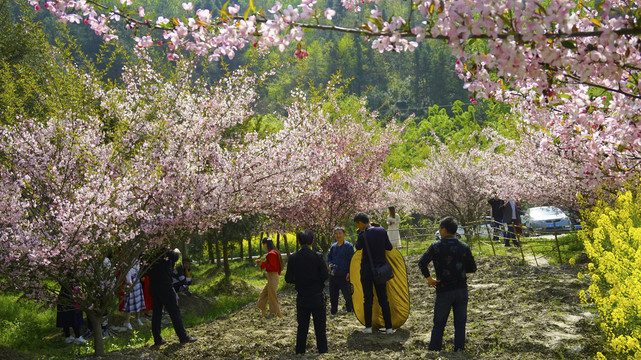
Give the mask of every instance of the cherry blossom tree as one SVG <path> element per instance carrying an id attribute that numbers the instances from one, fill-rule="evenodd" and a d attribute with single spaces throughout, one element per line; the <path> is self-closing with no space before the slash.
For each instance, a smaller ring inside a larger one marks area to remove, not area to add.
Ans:
<path id="1" fill-rule="evenodd" d="M 340 225 L 359 211 L 364 211 L 383 206 L 384 190 L 388 187 L 387 180 L 383 173 L 382 165 L 386 160 L 391 145 L 399 141 L 399 134 L 402 128 L 392 122 L 382 128 L 376 122 L 377 114 L 368 112 L 365 107 L 365 100 L 361 98 L 353 111 L 346 111 L 341 108 L 337 89 L 330 84 L 321 99 L 310 102 L 300 99 L 289 108 L 290 112 L 303 112 L 317 121 L 331 123 L 332 129 L 325 134 L 325 140 L 330 143 L 333 151 L 332 157 L 344 159 L 324 175 L 318 191 L 310 192 L 299 198 L 292 198 L 281 205 L 276 213 L 274 223 L 281 231 L 293 228 L 313 230 L 316 235 L 316 243 L 326 252 L 333 241 L 332 231 L 334 227 Z"/>
<path id="2" fill-rule="evenodd" d="M 451 147 L 444 143 L 437 142 L 421 167 L 416 167 L 402 174 L 393 184 L 392 199 L 406 208 L 421 214 L 437 218 L 445 216 L 454 216 L 462 226 L 466 226 L 483 218 L 490 211 L 486 201 L 495 194 L 501 198 L 525 201 L 533 205 L 555 204 L 572 208 L 577 206 L 577 196 L 583 189 L 581 183 L 575 180 L 580 168 L 575 163 L 546 151 L 539 151 L 539 142 L 524 135 L 519 140 L 507 139 L 489 128 L 476 135 L 485 139 L 485 144 L 465 150 Z"/>
<path id="3" fill-rule="evenodd" d="M 395 183 L 391 197 L 395 203 L 399 204 L 404 208 L 430 217 L 439 218 L 446 216 L 453 216 L 463 228 L 482 217 L 486 212 L 485 205 L 488 198 L 489 184 L 492 168 L 485 159 L 476 159 L 471 152 L 459 152 L 451 149 L 445 144 L 439 143 L 424 161 L 423 166 L 414 168 L 402 174 Z"/>
<path id="4" fill-rule="evenodd" d="M 106 90 L 88 76 L 78 76 L 86 85 L 86 89 L 101 105 L 94 115 L 69 111 L 66 116 L 42 120 L 20 119 L 0 127 L 0 194 L 2 198 L 0 214 L 0 267 L 4 275 L 2 286 L 18 289 L 28 296 L 46 303 L 55 302 L 59 287 L 78 288 L 73 298 L 93 323 L 96 354 L 104 352 L 99 319 L 112 305 L 115 296 L 133 262 L 142 257 L 149 263 L 156 259 L 141 256 L 169 246 L 174 236 L 184 231 L 214 229 L 245 214 L 264 212 L 316 189 L 322 176 L 342 162 L 342 157 L 334 151 L 335 145 L 325 139 L 332 126 L 305 113 L 293 113 L 283 119 L 283 129 L 264 135 L 231 131 L 251 116 L 258 77 L 241 70 L 211 86 L 192 81 L 193 63 L 180 62 L 175 79 L 164 79 L 154 69 L 143 52 L 140 62 L 126 66 L 123 72 L 124 86 Z"/>
<path id="5" fill-rule="evenodd" d="M 182 5 L 188 15 L 166 14 L 153 18 L 131 0 L 122 0 L 119 6 L 109 7 L 95 1 L 57 0 L 29 0 L 34 8 L 45 7 L 64 22 L 84 22 L 108 41 L 117 37 L 112 24 L 122 20 L 129 29 L 148 29 L 149 33 L 135 38 L 139 47 L 154 46 L 153 30 L 158 30 L 166 41 L 172 59 L 181 57 L 181 49 L 216 60 L 226 56 L 230 58 L 247 45 L 284 50 L 291 44 L 298 44 L 296 56 L 303 58 L 306 52 L 302 49 L 304 29 L 350 32 L 362 35 L 371 41 L 372 47 L 380 51 L 412 51 L 422 40 L 439 39 L 447 41 L 459 59 L 455 65 L 475 101 L 479 98 L 490 98 L 510 103 L 526 123 L 541 131 L 541 148 L 575 160 L 582 168 L 580 179 L 596 190 L 604 185 L 616 187 L 636 174 L 640 158 L 641 132 L 639 128 L 640 86 L 639 7 L 638 1 L 610 0 L 589 3 L 569 0 L 537 1 L 497 0 L 414 0 L 407 3 L 407 12 L 387 14 L 383 3 L 377 0 L 343 0 L 342 5 L 348 11 L 363 14 L 362 25 L 352 28 L 333 25 L 340 20 L 335 9 L 320 7 L 316 0 L 303 0 L 298 4 L 284 5 L 277 3 L 267 10 L 258 9 L 252 0 L 245 9 L 234 3 L 223 9 L 197 9 L 189 2 Z"/>

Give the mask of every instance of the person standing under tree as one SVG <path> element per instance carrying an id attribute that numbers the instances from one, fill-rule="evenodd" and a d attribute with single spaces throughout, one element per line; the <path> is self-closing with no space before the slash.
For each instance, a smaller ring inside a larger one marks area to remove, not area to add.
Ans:
<path id="1" fill-rule="evenodd" d="M 375 288 L 379 304 L 381 308 L 387 334 L 393 334 L 390 306 L 387 297 L 386 283 L 375 283 L 372 269 L 387 262 L 385 251 L 393 249 L 386 230 L 381 227 L 375 227 L 370 224 L 369 216 L 362 212 L 355 215 L 353 220 L 358 229 L 358 238 L 355 246 L 356 250 L 363 249 L 360 272 L 364 301 L 364 310 L 365 328 L 362 332 L 367 334 L 372 333 L 372 323 L 373 289 Z M 369 261 L 371 257 L 373 264 Z"/>
<path id="2" fill-rule="evenodd" d="M 160 253 L 151 266 L 147 273 L 150 278 L 150 290 L 152 297 L 153 304 L 152 321 L 151 327 L 155 345 L 161 345 L 168 342 L 161 337 L 161 323 L 163 306 L 169 315 L 175 331 L 181 344 L 194 342 L 197 340 L 189 336 L 185 330 L 177 300 L 176 293 L 172 285 L 172 275 L 175 263 L 179 260 L 181 253 L 177 248 L 173 250 L 166 250 Z"/>
<path id="3" fill-rule="evenodd" d="M 277 316 L 281 319 L 283 316 L 280 310 L 277 294 L 279 279 L 283 266 L 282 258 L 279 252 L 277 251 L 271 238 L 267 237 L 261 241 L 264 249 L 267 253 L 264 262 L 257 258 L 255 267 L 260 264 L 261 269 L 265 269 L 267 276 L 267 282 L 260 295 L 256 305 L 261 311 L 262 316 L 266 318 L 266 313 L 267 303 L 269 303 L 270 312 L 270 316 Z"/>
<path id="4" fill-rule="evenodd" d="M 519 242 L 516 236 L 516 227 L 520 222 L 521 209 L 514 200 L 506 200 L 503 207 L 503 220 L 507 227 L 504 246 L 509 248 L 510 244 L 510 238 L 515 246 L 520 246 Z"/>
<path id="5" fill-rule="evenodd" d="M 123 326 L 129 330 L 133 330 L 130 320 L 132 312 L 135 315 L 135 319 L 138 325 L 143 325 L 143 324 L 139 317 L 139 313 L 145 309 L 145 303 L 143 287 L 142 283 L 138 277 L 140 270 L 140 265 L 138 261 L 135 261 L 125 278 L 126 286 L 130 291 L 123 300 L 120 305 L 120 311 L 124 312 L 125 316 Z"/>
<path id="6" fill-rule="evenodd" d="M 73 277 L 69 270 L 65 273 L 67 282 L 61 282 L 61 287 L 58 294 L 56 320 L 56 327 L 62 328 L 65 336 L 65 342 L 70 343 L 83 344 L 87 342 L 80 333 L 80 326 L 83 325 L 83 314 L 79 309 L 78 304 L 73 300 L 74 296 L 80 296 L 80 291 L 78 287 L 70 285 L 73 281 Z M 70 329 L 73 329 L 74 336 L 71 335 Z"/>
<path id="7" fill-rule="evenodd" d="M 402 245 L 401 243 L 399 227 L 401 222 L 400 216 L 396 213 L 394 205 L 387 208 L 389 213 L 387 220 L 388 230 L 388 236 L 394 248 L 400 249 Z"/>
<path id="8" fill-rule="evenodd" d="M 442 347 L 443 332 L 451 309 L 453 313 L 454 329 L 454 351 L 464 350 L 465 344 L 465 332 L 467 317 L 468 291 L 467 287 L 466 274 L 475 272 L 477 268 L 474 258 L 468 245 L 456 238 L 457 224 L 452 217 L 446 217 L 439 222 L 439 230 L 441 239 L 433 242 L 418 262 L 418 266 L 430 285 L 436 289 L 436 297 L 434 307 L 433 327 L 429 346 L 429 350 L 440 351 Z M 432 278 L 428 268 L 430 261 L 435 267 L 436 279 Z"/>
<path id="9" fill-rule="evenodd" d="M 491 207 L 492 226 L 493 232 L 493 241 L 499 241 L 499 235 L 502 231 L 501 230 L 503 227 L 503 209 L 504 201 L 498 198 L 498 197 L 495 193 L 492 198 L 488 200 L 488 203 Z"/>
<path id="10" fill-rule="evenodd" d="M 345 302 L 345 308 L 348 313 L 353 311 L 349 273 L 350 262 L 354 252 L 353 246 L 349 241 L 345 241 L 346 233 L 344 227 L 336 227 L 334 230 L 334 237 L 337 241 L 332 244 L 327 257 L 327 260 L 330 271 L 329 285 L 330 303 L 330 314 L 335 315 L 338 311 L 338 306 L 339 292 L 342 292 Z"/>
<path id="11" fill-rule="evenodd" d="M 313 318 L 314 330 L 316 337 L 318 353 L 326 353 L 328 349 L 326 331 L 326 301 L 323 292 L 325 280 L 329 277 L 328 272 L 321 254 L 314 252 L 311 248 L 313 241 L 314 235 L 309 229 L 296 234 L 301 249 L 289 257 L 285 281 L 294 285 L 297 292 L 296 304 L 298 325 L 295 350 L 297 354 L 304 354 L 306 349 L 306 343 L 309 326 L 310 314 Z"/>

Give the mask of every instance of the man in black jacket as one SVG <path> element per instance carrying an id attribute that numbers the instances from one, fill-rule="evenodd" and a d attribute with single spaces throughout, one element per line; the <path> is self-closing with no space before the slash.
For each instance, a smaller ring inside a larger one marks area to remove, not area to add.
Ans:
<path id="1" fill-rule="evenodd" d="M 390 306 L 387 298 L 386 283 L 381 284 L 374 282 L 374 276 L 372 269 L 387 262 L 385 251 L 393 249 L 386 230 L 381 227 L 376 227 L 371 225 L 368 215 L 364 213 L 357 213 L 353 220 L 358 229 L 359 233 L 355 248 L 357 250 L 363 249 L 360 273 L 364 299 L 364 314 L 365 326 L 364 333 L 372 333 L 372 319 L 373 289 L 375 288 L 385 324 L 387 334 L 393 334 Z M 370 262 L 370 254 L 373 263 Z"/>
<path id="2" fill-rule="evenodd" d="M 163 305 L 171 318 L 171 320 L 175 331 L 181 344 L 197 341 L 187 334 L 183 324 L 182 318 L 178 304 L 176 294 L 172 284 L 173 282 L 172 275 L 175 263 L 180 257 L 180 251 L 177 249 L 165 251 L 159 254 L 147 272 L 150 280 L 150 290 L 152 297 L 153 305 L 152 322 L 151 327 L 155 345 L 161 345 L 168 342 L 161 337 L 161 324 Z"/>
<path id="3" fill-rule="evenodd" d="M 294 284 L 297 292 L 297 319 L 298 325 L 296 343 L 296 354 L 304 354 L 310 319 L 312 314 L 316 337 L 318 353 L 327 353 L 326 320 L 326 302 L 323 292 L 325 280 L 329 277 L 328 271 L 322 256 L 311 249 L 314 235 L 310 230 L 297 233 L 297 240 L 302 247 L 289 258 L 285 278 L 286 282 Z"/>
<path id="4" fill-rule="evenodd" d="M 455 237 L 458 226 L 453 218 L 447 216 L 439 223 L 439 232 L 442 240 L 435 241 L 421 257 L 418 263 L 419 268 L 431 287 L 436 288 L 436 296 L 434 308 L 434 324 L 431 335 L 429 350 L 440 351 L 442 347 L 443 332 L 451 309 L 453 313 L 455 333 L 454 338 L 454 351 L 463 350 L 465 345 L 465 331 L 467 316 L 468 292 L 466 278 L 466 273 L 472 273 L 476 271 L 477 267 L 469 246 L 459 240 Z M 433 262 L 437 279 L 432 278 L 428 268 L 429 262 Z"/>
<path id="5" fill-rule="evenodd" d="M 504 201 L 498 198 L 499 197 L 495 194 L 492 198 L 488 200 L 488 203 L 491 207 L 492 226 L 493 232 L 493 241 L 499 241 L 499 235 L 502 231 L 503 225 L 503 209 Z"/>

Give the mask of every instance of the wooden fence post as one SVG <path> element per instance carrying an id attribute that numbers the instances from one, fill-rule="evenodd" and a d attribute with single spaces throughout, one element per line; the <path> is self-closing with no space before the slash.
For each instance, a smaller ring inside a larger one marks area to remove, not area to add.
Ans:
<path id="1" fill-rule="evenodd" d="M 495 231 L 494 224 L 492 223 L 492 227 L 490 228 L 486 222 L 486 229 L 489 237 L 489 241 L 492 249 L 493 255 L 496 256 L 496 251 L 494 245 L 494 233 Z M 493 222 L 495 221 L 492 217 L 492 222 Z M 490 229 L 491 229 L 491 233 L 490 230 Z"/>
<path id="2" fill-rule="evenodd" d="M 556 221 L 553 220 L 554 232 L 555 241 L 556 243 L 559 260 L 559 261 L 560 266 L 563 262 L 558 239 L 556 227 Z"/>

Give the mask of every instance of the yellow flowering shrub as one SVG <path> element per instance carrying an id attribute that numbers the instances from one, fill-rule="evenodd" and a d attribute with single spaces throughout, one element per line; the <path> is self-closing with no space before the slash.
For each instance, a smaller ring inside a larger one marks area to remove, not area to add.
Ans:
<path id="1" fill-rule="evenodd" d="M 601 317 L 601 328 L 609 346 L 607 353 L 609 357 L 616 359 L 641 359 L 641 193 L 628 191 L 619 194 L 613 204 L 602 202 L 584 214 L 585 230 L 579 231 L 579 237 L 584 243 L 587 254 L 591 261 L 587 268 L 592 281 L 587 291 L 582 291 L 580 297 L 583 302 L 596 305 Z M 603 353 L 597 353 L 597 359 L 607 359 Z"/>

